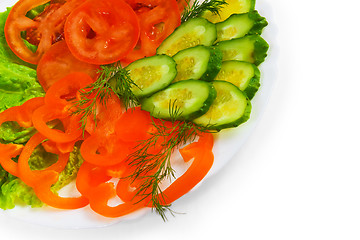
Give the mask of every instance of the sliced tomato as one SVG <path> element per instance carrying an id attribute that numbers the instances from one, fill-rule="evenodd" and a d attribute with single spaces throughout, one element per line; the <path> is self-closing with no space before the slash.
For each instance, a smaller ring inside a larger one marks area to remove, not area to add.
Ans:
<path id="1" fill-rule="evenodd" d="M 141 58 L 151 56 L 156 54 L 156 49 L 161 43 L 166 38 L 181 24 L 180 13 L 176 0 L 127 0 L 127 1 L 137 14 L 140 22 L 140 38 L 135 48 L 122 62 L 126 64 Z"/>
<path id="2" fill-rule="evenodd" d="M 177 0 L 178 6 L 181 13 L 184 11 L 185 7 L 187 7 L 190 2 L 189 0 Z"/>
<path id="3" fill-rule="evenodd" d="M 63 31 L 64 24 L 67 17 L 73 9 L 86 0 L 72 0 L 62 1 L 63 4 L 56 3 L 56 7 L 45 8 L 46 13 L 39 17 L 32 19 L 26 16 L 29 11 L 37 7 L 49 2 L 49 0 L 19 0 L 12 8 L 7 19 L 4 30 L 6 39 L 9 46 L 18 57 L 25 61 L 33 64 L 37 64 L 44 53 L 50 48 L 52 44 L 58 40 Z M 30 33 L 27 37 L 31 42 L 37 44 L 37 49 L 34 53 L 25 43 L 21 33 L 25 31 Z"/>
<path id="4" fill-rule="evenodd" d="M 113 63 L 125 57 L 128 53 L 132 51 L 138 41 L 140 28 L 136 14 L 128 4 L 122 0 L 110 0 L 104 1 L 92 0 L 88 0 L 73 11 L 67 19 L 65 25 L 64 31 L 66 41 L 70 50 L 76 58 L 83 61 L 99 65 Z"/>
<path id="5" fill-rule="evenodd" d="M 85 62 L 81 61 L 74 57 L 68 48 L 65 41 L 61 41 L 52 45 L 48 51 L 43 55 L 38 64 L 37 69 L 37 74 L 38 80 L 41 85 L 44 89 L 46 91 L 56 82 L 71 73 L 78 72 L 82 72 L 87 74 L 93 79 L 97 78 L 99 69 L 99 65 L 90 64 Z M 76 79 L 73 80 L 76 81 Z"/>

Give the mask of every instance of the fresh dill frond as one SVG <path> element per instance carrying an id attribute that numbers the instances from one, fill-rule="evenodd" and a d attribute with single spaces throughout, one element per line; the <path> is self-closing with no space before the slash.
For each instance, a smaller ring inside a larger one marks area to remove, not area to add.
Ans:
<path id="1" fill-rule="evenodd" d="M 138 97 L 133 93 L 132 89 L 134 88 L 138 88 L 138 87 L 135 82 L 131 79 L 129 70 L 125 68 L 119 68 L 117 74 L 116 72 L 115 76 L 110 80 L 115 82 L 115 86 L 114 86 L 113 90 L 118 96 L 122 101 L 125 107 L 125 109 L 128 109 L 136 106 L 140 104 Z"/>
<path id="2" fill-rule="evenodd" d="M 72 114 L 77 115 L 81 115 L 80 121 L 81 125 L 81 129 L 84 131 L 89 116 L 93 116 L 95 126 L 97 122 L 96 111 L 99 104 L 106 106 L 107 101 L 111 96 L 113 94 L 117 95 L 122 101 L 126 109 L 139 104 L 139 100 L 133 93 L 131 88 L 137 85 L 131 80 L 129 72 L 118 63 L 114 64 L 101 66 L 101 68 L 98 73 L 99 75 L 98 79 L 93 83 L 79 90 L 80 95 L 80 99 L 73 104 L 72 108 Z"/>
<path id="3" fill-rule="evenodd" d="M 182 23 L 189 20 L 190 19 L 198 17 L 206 11 L 209 11 L 214 14 L 219 15 L 220 10 L 226 5 L 229 4 L 224 0 L 205 0 L 201 3 L 197 0 L 194 1 L 191 5 L 190 0 L 187 1 L 187 5 L 185 8 L 181 17 L 181 21 Z"/>
<path id="4" fill-rule="evenodd" d="M 151 132 L 151 137 L 139 143 L 134 153 L 130 155 L 128 164 L 136 170 L 129 176 L 133 181 L 140 180 L 141 184 L 136 191 L 136 196 L 140 197 L 139 202 L 146 200 L 150 202 L 154 209 L 162 218 L 165 222 L 167 219 L 166 212 L 175 213 L 170 209 L 170 205 L 164 205 L 165 199 L 161 189 L 161 183 L 166 180 L 170 181 L 176 178 L 175 175 L 175 170 L 172 168 L 170 160 L 173 153 L 178 147 L 195 140 L 199 133 L 208 131 L 205 127 L 198 126 L 191 122 L 183 121 L 176 121 L 176 119 L 181 113 L 178 108 L 174 107 L 174 104 L 170 104 L 171 121 L 166 121 L 159 118 L 157 122 L 152 118 L 152 124 L 155 130 L 156 131 Z M 160 150 L 154 150 L 160 147 Z"/>

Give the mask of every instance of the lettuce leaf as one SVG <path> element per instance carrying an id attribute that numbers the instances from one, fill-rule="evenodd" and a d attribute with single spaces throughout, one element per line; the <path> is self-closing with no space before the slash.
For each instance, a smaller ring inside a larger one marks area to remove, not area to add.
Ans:
<path id="1" fill-rule="evenodd" d="M 0 208 L 5 210 L 14 208 L 17 205 L 28 205 L 32 207 L 42 207 L 43 203 L 38 199 L 32 188 L 28 186 L 18 178 L 5 171 L 0 164 Z M 59 175 L 59 179 L 52 187 L 52 191 L 56 192 L 60 190 L 60 189 L 76 179 L 77 173 L 83 161 L 83 160 L 80 154 L 80 146 L 78 143 L 70 154 L 69 160 L 64 170 Z M 46 152 L 43 147 L 37 147 L 29 159 L 29 164 L 32 170 L 42 169 L 52 164 L 57 161 L 57 156 L 53 154 Z"/>
<path id="2" fill-rule="evenodd" d="M 6 19 L 9 13 L 10 9 L 8 8 L 7 12 L 0 13 L 0 112 L 8 108 L 13 106 L 20 105 L 24 102 L 30 99 L 35 97 L 44 96 L 44 92 L 41 86 L 37 80 L 35 66 L 27 63 L 18 58 L 11 50 L 7 44 L 5 37 L 4 30 Z"/>
<path id="3" fill-rule="evenodd" d="M 80 145 L 79 143 L 74 146 L 74 150 L 70 153 L 69 160 L 64 170 L 60 173 L 58 182 L 54 184 L 52 188 L 55 192 L 59 190 L 63 187 L 65 186 L 76 179 L 77 174 L 80 167 L 83 162 L 83 159 L 80 153 Z"/>
<path id="4" fill-rule="evenodd" d="M 4 29 L 6 20 L 8 16 L 11 9 L 12 8 L 7 8 L 7 11 L 0 13 L 0 62 L 10 62 L 29 67 L 33 69 L 36 69 L 36 65 L 30 64 L 22 60 L 15 55 L 11 50 L 6 41 L 5 36 Z"/>
<path id="5" fill-rule="evenodd" d="M 5 22 L 11 8 L 8 8 L 6 12 L 0 13 L 0 112 L 11 107 L 20 105 L 29 99 L 40 96 L 44 96 L 44 92 L 36 78 L 36 66 L 25 62 L 18 58 L 11 50 L 8 46 L 5 38 L 4 31 Z M 32 207 L 40 207 L 44 205 L 37 197 L 32 188 L 28 186 L 20 179 L 6 172 L 0 165 L 0 209 L 10 209 L 15 207 L 15 205 L 28 205 Z M 9 143 L 25 144 L 36 131 L 34 128 L 23 128 L 14 122 L 6 122 L 0 126 L 0 142 L 4 144 Z M 52 188 L 54 193 L 75 179 L 79 168 L 83 161 L 80 155 L 79 148 L 77 144 L 70 156 L 69 161 L 64 170 L 60 175 L 58 181 Z M 57 161 L 57 156 L 46 152 L 41 146 L 36 148 L 29 160 L 29 164 L 32 170 L 41 169 L 46 167 Z M 14 161 L 18 161 L 15 157 Z"/>
<path id="6" fill-rule="evenodd" d="M 5 210 L 14 208 L 16 204 L 23 205 L 28 205 L 32 207 L 40 207 L 44 205 L 38 198 L 31 187 L 28 186 L 18 178 L 14 176 L 7 172 L 0 166 L 0 208 Z"/>

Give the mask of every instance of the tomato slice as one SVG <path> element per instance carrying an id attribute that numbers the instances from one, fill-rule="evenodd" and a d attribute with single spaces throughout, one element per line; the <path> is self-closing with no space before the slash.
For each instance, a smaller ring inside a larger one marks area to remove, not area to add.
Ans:
<path id="1" fill-rule="evenodd" d="M 74 57 L 69 50 L 65 41 L 61 41 L 52 45 L 48 51 L 43 55 L 38 64 L 37 69 L 37 74 L 38 80 L 41 85 L 44 89 L 46 91 L 56 82 L 71 73 L 77 72 L 81 72 L 85 73 L 95 80 L 98 75 L 99 66 L 81 61 Z"/>
<path id="2" fill-rule="evenodd" d="M 64 31 L 66 41 L 70 50 L 76 58 L 82 61 L 100 65 L 112 63 L 118 61 L 126 56 L 135 46 L 138 40 L 140 28 L 136 14 L 128 4 L 122 0 L 110 0 L 104 1 L 92 0 L 88 0 L 73 11 L 66 21 Z"/>
<path id="3" fill-rule="evenodd" d="M 127 1 L 137 14 L 140 22 L 140 38 L 135 48 L 127 57 L 121 61 L 125 64 L 127 64 L 141 58 L 155 55 L 157 48 L 161 43 L 166 38 L 181 24 L 180 13 L 176 0 L 127 0 Z"/>
<path id="4" fill-rule="evenodd" d="M 187 7 L 189 2 L 191 1 L 188 0 L 177 0 L 178 6 L 181 13 L 184 11 L 185 7 Z"/>
<path id="5" fill-rule="evenodd" d="M 28 12 L 36 7 L 46 4 L 50 0 L 19 0 L 12 8 L 7 19 L 4 30 L 6 39 L 9 46 L 18 57 L 25 61 L 33 64 L 37 64 L 42 56 L 59 37 L 63 29 L 64 24 L 67 17 L 74 8 L 81 4 L 85 0 L 68 0 L 63 2 L 65 3 L 55 8 L 51 8 L 52 10 L 42 16 L 42 17 L 31 19 L 26 16 Z M 21 35 L 23 31 L 30 32 L 32 36 L 30 38 L 34 39 L 35 34 L 38 38 L 34 42 L 38 43 L 36 52 L 29 49 Z"/>

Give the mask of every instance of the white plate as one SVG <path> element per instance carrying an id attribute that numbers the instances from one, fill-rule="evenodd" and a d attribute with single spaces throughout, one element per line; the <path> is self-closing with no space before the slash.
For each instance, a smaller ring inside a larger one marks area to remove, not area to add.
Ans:
<path id="1" fill-rule="evenodd" d="M 274 43 L 274 37 L 268 33 L 273 33 L 272 25 L 270 23 L 262 35 L 270 45 L 269 54 L 264 63 L 260 65 L 261 75 L 261 86 L 259 90 L 252 101 L 252 111 L 250 120 L 239 127 L 235 129 L 225 130 L 216 136 L 214 151 L 215 160 L 212 168 L 204 180 L 212 176 L 216 173 L 238 152 L 253 130 L 265 109 L 273 85 L 275 81 L 274 70 L 275 63 L 272 55 Z M 17 208 L 5 211 L 1 210 L 2 214 L 35 224 L 63 228 L 90 228 L 107 226 L 118 222 L 136 218 L 145 214 L 149 214 L 147 210 L 142 210 L 136 213 L 123 218 L 115 219 L 106 218 L 93 213 L 89 207 L 75 210 L 59 210 L 48 207 L 37 209 L 33 209 L 29 207 L 15 207 Z M 272 14 L 268 6 L 263 6 L 261 1 L 258 1 L 256 7 L 259 12 L 269 20 L 268 16 Z M 1 0 L 0 7 L 0 11 L 4 11 L 8 7 L 16 3 L 16 0 Z M 196 188 L 200 185 L 199 183 Z M 179 172 L 183 170 L 182 168 Z"/>

